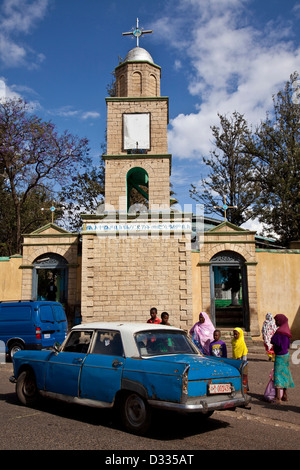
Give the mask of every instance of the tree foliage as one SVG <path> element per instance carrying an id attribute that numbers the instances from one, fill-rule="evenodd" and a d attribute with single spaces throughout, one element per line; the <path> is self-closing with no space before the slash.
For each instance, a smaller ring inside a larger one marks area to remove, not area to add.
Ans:
<path id="1" fill-rule="evenodd" d="M 193 185 L 190 191 L 191 197 L 205 206 L 205 210 L 224 216 L 224 212 L 222 208 L 225 195 L 227 206 L 236 206 L 236 208 L 228 210 L 227 214 L 227 219 L 232 223 L 239 226 L 245 222 L 253 216 L 253 205 L 257 196 L 257 186 L 251 179 L 253 169 L 252 164 L 252 159 L 245 151 L 244 140 L 249 138 L 251 134 L 244 116 L 235 111 L 230 118 L 219 114 L 220 126 L 215 126 L 211 127 L 214 140 L 215 149 L 211 153 L 210 157 L 204 157 L 203 160 L 209 169 L 208 177 L 202 180 L 200 188 Z"/>
<path id="2" fill-rule="evenodd" d="M 239 226 L 251 218 L 256 218 L 264 224 L 266 233 L 277 237 L 281 244 L 288 246 L 290 241 L 300 239 L 300 146 L 299 141 L 300 119 L 300 108 L 298 96 L 294 84 L 299 82 L 296 71 L 286 83 L 284 89 L 280 90 L 273 98 L 273 112 L 267 115 L 265 119 L 254 132 L 250 130 L 244 117 L 236 111 L 231 118 L 219 115 L 221 125 L 212 127 L 215 148 L 209 158 L 203 158 L 204 163 L 208 166 L 210 171 L 208 177 L 202 180 L 200 189 L 193 185 L 190 191 L 191 197 L 205 205 L 206 211 L 223 214 L 216 206 L 222 206 L 222 200 L 225 195 L 227 206 L 238 206 L 228 212 L 228 220 Z"/>
<path id="3" fill-rule="evenodd" d="M 300 240 L 300 141 L 299 137 L 300 129 L 300 104 L 295 100 L 294 85 L 298 78 L 298 73 L 293 73 L 283 89 L 279 91 L 273 98 L 274 111 L 271 116 L 267 115 L 266 120 L 262 123 L 246 146 L 249 154 L 253 159 L 255 167 L 254 177 L 260 187 L 260 192 L 255 205 L 256 213 L 260 221 L 264 223 L 269 227 L 269 231 L 275 233 L 279 238 L 282 244 L 288 245 L 291 240 Z"/>
<path id="4" fill-rule="evenodd" d="M 66 131 L 59 136 L 53 123 L 43 121 L 38 117 L 30 112 L 26 103 L 19 99 L 7 100 L 0 100 L 0 136 L 1 210 L 3 218 L 9 206 L 14 211 L 9 228 L 12 233 L 12 238 L 8 244 L 10 253 L 21 253 L 22 231 L 26 227 L 34 227 L 34 221 L 39 222 L 35 211 L 30 213 L 29 209 L 33 200 L 41 202 L 53 192 L 53 186 L 62 186 L 75 167 L 85 167 L 89 162 L 87 140 L 72 135 Z"/>
<path id="5" fill-rule="evenodd" d="M 97 209 L 100 205 L 104 203 L 105 177 L 105 172 L 104 163 L 102 160 L 98 166 L 93 166 L 82 173 L 78 172 L 71 177 L 71 181 L 61 191 L 59 196 L 61 205 L 64 209 L 63 214 L 64 222 L 67 226 L 66 228 L 72 231 L 79 231 L 82 225 L 81 213 L 96 213 Z"/>

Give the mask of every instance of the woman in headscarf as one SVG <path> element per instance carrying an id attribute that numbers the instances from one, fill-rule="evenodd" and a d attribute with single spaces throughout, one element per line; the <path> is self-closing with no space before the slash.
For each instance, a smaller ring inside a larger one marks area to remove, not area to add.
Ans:
<path id="1" fill-rule="evenodd" d="M 271 344 L 273 344 L 275 356 L 274 373 L 274 384 L 276 391 L 275 403 L 279 403 L 282 401 L 287 401 L 287 388 L 293 388 L 294 385 L 289 366 L 289 350 L 291 335 L 290 329 L 288 323 L 288 318 L 282 314 L 275 315 L 275 322 L 278 327 L 271 339 Z M 282 397 L 281 396 L 281 390 L 283 390 Z"/>
<path id="2" fill-rule="evenodd" d="M 209 350 L 210 342 L 214 340 L 213 335 L 215 328 L 208 315 L 204 312 L 200 312 L 199 317 L 199 321 L 194 324 L 189 333 L 192 337 L 193 342 L 204 355 L 209 355 Z"/>
<path id="3" fill-rule="evenodd" d="M 247 355 L 248 351 L 244 338 L 244 333 L 242 329 L 238 327 L 237 327 L 233 330 L 232 349 L 233 359 L 246 360 L 247 360 Z"/>
<path id="4" fill-rule="evenodd" d="M 267 313 L 262 328 L 262 333 L 264 344 L 269 360 L 274 360 L 275 355 L 274 353 L 273 346 L 271 343 L 271 339 L 277 329 L 277 327 L 274 319 L 271 313 Z"/>

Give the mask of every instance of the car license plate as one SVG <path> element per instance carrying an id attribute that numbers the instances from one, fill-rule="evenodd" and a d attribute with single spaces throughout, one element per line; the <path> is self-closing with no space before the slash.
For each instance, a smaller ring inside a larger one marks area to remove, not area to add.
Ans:
<path id="1" fill-rule="evenodd" d="M 51 334 L 49 333 L 45 333 L 44 335 L 44 339 L 50 339 L 51 338 Z"/>
<path id="2" fill-rule="evenodd" d="M 224 384 L 222 383 L 218 383 L 216 384 L 209 384 L 209 393 L 212 394 L 218 394 L 227 393 L 231 393 L 231 384 L 229 383 Z"/>

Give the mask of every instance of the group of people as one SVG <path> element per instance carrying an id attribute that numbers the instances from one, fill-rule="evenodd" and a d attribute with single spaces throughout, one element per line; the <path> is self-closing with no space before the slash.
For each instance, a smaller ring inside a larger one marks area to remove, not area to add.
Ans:
<path id="1" fill-rule="evenodd" d="M 282 401 L 287 401 L 287 389 L 294 387 L 289 365 L 289 352 L 291 333 L 288 323 L 288 318 L 282 314 L 278 314 L 273 318 L 272 314 L 268 313 L 262 327 L 262 334 L 265 347 L 270 360 L 274 359 L 274 376 L 275 398 L 273 402 L 278 404 Z M 221 332 L 215 329 L 209 317 L 205 312 L 201 312 L 199 316 L 199 321 L 194 325 L 190 331 L 194 342 L 198 348 L 203 354 L 221 357 L 227 357 L 227 350 L 226 345 L 220 338 Z M 240 360 L 247 360 L 247 356 L 248 350 L 244 338 L 244 334 L 242 329 L 237 327 L 233 329 L 232 350 L 232 358 Z"/>
<path id="2" fill-rule="evenodd" d="M 221 337 L 221 330 L 215 329 L 209 317 L 205 312 L 201 312 L 199 316 L 199 321 L 194 325 L 190 331 L 190 334 L 194 343 L 203 354 L 218 357 L 227 357 L 227 350 L 226 343 L 220 339 Z M 238 328 L 234 328 L 234 337 L 232 342 L 233 352 L 233 358 L 246 360 L 247 356 L 247 348 L 244 339 L 243 329 Z M 168 312 L 162 312 L 161 319 L 158 318 L 157 313 L 157 308 L 153 307 L 150 310 L 150 317 L 147 321 L 147 323 L 166 325 L 170 325 Z"/>
<path id="3" fill-rule="evenodd" d="M 147 323 L 159 324 L 171 326 L 169 322 L 169 316 L 168 312 L 162 312 L 160 320 L 157 316 L 157 309 L 156 307 L 152 307 L 150 310 L 150 317 L 147 321 Z"/>
<path id="4" fill-rule="evenodd" d="M 194 324 L 189 333 L 192 337 L 193 342 L 204 355 L 227 358 L 227 350 L 226 343 L 219 338 L 221 338 L 221 334 L 220 330 L 216 329 L 210 319 L 206 312 L 200 312 L 199 317 L 199 321 Z M 246 360 L 248 351 L 244 338 L 244 334 L 242 329 L 238 327 L 233 329 L 232 350 L 233 359 Z"/>
<path id="5" fill-rule="evenodd" d="M 274 384 L 276 392 L 274 402 L 279 403 L 282 401 L 287 401 L 287 388 L 292 388 L 294 385 L 289 366 L 289 351 L 291 335 L 287 317 L 280 313 L 273 318 L 272 313 L 267 313 L 266 318 L 262 327 L 262 334 L 264 343 L 269 359 L 274 361 Z M 226 343 L 221 340 L 221 334 L 220 330 L 216 329 L 206 312 L 199 313 L 199 320 L 193 326 L 189 332 L 195 345 L 205 355 L 227 358 L 227 350 Z M 248 350 L 244 338 L 244 334 L 241 328 L 237 327 L 233 329 L 232 350 L 232 359 L 247 360 Z M 170 325 L 169 320 L 169 315 L 166 311 L 161 314 L 161 321 L 157 316 L 157 310 L 154 306 L 150 311 L 150 319 L 146 322 L 165 325 Z"/>

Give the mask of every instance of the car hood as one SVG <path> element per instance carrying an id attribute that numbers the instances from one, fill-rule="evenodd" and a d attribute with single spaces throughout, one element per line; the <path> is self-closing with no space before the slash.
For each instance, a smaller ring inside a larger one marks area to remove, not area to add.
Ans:
<path id="1" fill-rule="evenodd" d="M 188 376 L 189 380 L 196 380 L 225 377 L 240 377 L 240 371 L 241 361 L 226 359 L 221 359 L 203 356 L 182 354 L 183 355 L 173 355 L 155 356 L 146 360 L 151 361 L 169 362 L 173 364 L 185 364 L 190 366 Z"/>

